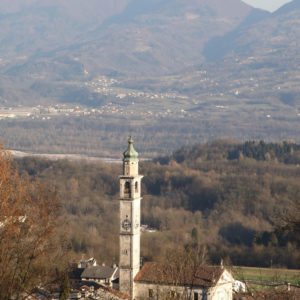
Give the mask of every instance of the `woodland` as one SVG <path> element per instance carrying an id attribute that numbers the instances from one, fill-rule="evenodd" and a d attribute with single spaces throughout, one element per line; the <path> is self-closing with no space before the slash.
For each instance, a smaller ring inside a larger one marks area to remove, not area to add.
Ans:
<path id="1" fill-rule="evenodd" d="M 63 223 L 60 217 L 60 203 L 54 189 L 36 179 L 29 180 L 28 178 L 19 175 L 17 171 L 12 167 L 12 158 L 9 152 L 5 151 L 0 144 L 0 256 L 0 300 L 5 300 L 12 299 L 19 300 L 28 299 L 37 287 L 49 288 L 62 282 L 69 262 L 71 253 L 66 236 L 67 232 L 63 228 Z"/>
<path id="2" fill-rule="evenodd" d="M 207 144 L 179 149 L 171 155 L 140 163 L 140 173 L 144 175 L 142 190 L 142 224 L 152 227 L 156 231 L 142 233 L 141 252 L 144 261 L 157 261 L 164 260 L 169 250 L 181 245 L 197 245 L 206 246 L 209 263 L 219 264 L 221 259 L 228 265 L 241 265 L 246 266 L 300 268 L 299 210 L 300 204 L 300 145 L 291 142 L 271 143 L 252 141 L 243 143 L 227 140 L 217 140 Z M 27 176 L 31 180 L 37 179 L 53 187 L 61 201 L 61 216 L 67 224 L 69 241 L 69 245 L 79 258 L 83 255 L 87 257 L 95 256 L 99 263 L 109 264 L 118 262 L 119 203 L 118 198 L 119 187 L 118 176 L 122 171 L 121 164 L 108 164 L 81 162 L 73 162 L 65 160 L 53 161 L 28 157 L 15 160 L 14 164 L 18 169 L 20 174 Z M 286 221 L 296 219 L 293 226 L 287 226 Z"/>

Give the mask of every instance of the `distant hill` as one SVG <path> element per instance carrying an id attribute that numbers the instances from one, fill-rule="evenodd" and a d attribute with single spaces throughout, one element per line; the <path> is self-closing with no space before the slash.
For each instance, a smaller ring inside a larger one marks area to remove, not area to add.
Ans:
<path id="1" fill-rule="evenodd" d="M 209 41 L 205 44 L 204 48 L 203 53 L 207 61 L 220 61 L 228 54 L 237 53 L 235 52 L 242 53 L 245 51 L 250 52 L 252 44 L 248 43 L 239 48 L 237 44 L 241 40 L 248 34 L 245 32 L 262 21 L 266 20 L 271 14 L 266 11 L 262 10 L 253 10 L 248 16 L 238 27 L 223 36 L 214 37 Z"/>
<path id="2" fill-rule="evenodd" d="M 214 38 L 208 43 L 206 45 L 204 52 L 206 58 L 213 61 L 223 59 L 225 56 L 242 55 L 260 56 L 265 54 L 274 55 L 282 54 L 287 55 L 292 55 L 298 52 L 298 43 L 300 36 L 300 28 L 299 24 L 300 14 L 300 0 L 295 0 L 285 5 L 272 14 L 269 14 L 263 11 L 256 11 L 251 13 L 245 21 L 240 24 L 234 31 L 228 33 L 222 37 Z M 278 60 L 281 58 L 278 55 Z"/>
<path id="3" fill-rule="evenodd" d="M 57 1 L 41 1 L 29 0 L 25 2 L 20 0 L 1 2 L 0 7 L 2 14 L 0 20 L 0 56 L 9 60 L 19 58 L 16 64 L 26 63 L 24 72 L 32 72 L 31 68 L 36 69 L 40 58 L 45 58 L 51 63 L 60 63 L 62 57 L 79 57 L 90 71 L 98 74 L 101 69 L 117 70 L 123 73 L 134 71 L 141 73 L 154 73 L 159 74 L 179 70 L 181 66 L 188 65 L 196 61 L 204 61 L 201 54 L 203 44 L 215 35 L 221 35 L 235 28 L 250 13 L 251 8 L 239 0 L 232 0 L 225 2 L 218 0 L 195 0 L 186 2 L 182 0 L 124 0 L 102 1 L 91 0 L 85 1 Z M 42 71 L 45 66 L 38 66 Z M 17 70 L 22 73 L 22 68 Z"/>
<path id="4" fill-rule="evenodd" d="M 107 18 L 122 11 L 130 0 L 112 0 L 108 1 L 102 0 L 88 0 L 84 1 L 78 0 L 45 0 L 41 1 L 35 0 L 14 0 L 10 1 L 4 0 L 0 4 L 0 56 L 11 59 L 17 56 L 31 56 L 36 55 L 59 48 L 68 46 L 76 41 L 85 37 L 87 32 L 100 24 Z"/>
<path id="5" fill-rule="evenodd" d="M 102 70 L 109 70 L 127 74 L 158 75 L 172 73 L 192 64 L 203 62 L 204 58 L 201 54 L 205 43 L 215 35 L 222 35 L 233 29 L 247 17 L 252 10 L 249 6 L 238 0 L 229 0 L 224 6 L 224 1 L 216 0 L 212 1 L 202 0 L 185 1 L 181 0 L 156 0 L 151 2 L 144 0 L 132 0 L 121 13 L 105 20 L 103 24 L 88 35 L 89 39 L 78 44 L 74 47 L 57 51 L 56 55 L 66 55 L 72 51 L 84 64 L 91 73 L 96 73 Z"/>
<path id="6" fill-rule="evenodd" d="M 284 120 L 283 111 L 288 107 L 293 107 L 297 112 L 300 108 L 299 68 L 300 56 L 299 46 L 300 34 L 299 20 L 300 16 L 300 1 L 296 0 L 287 4 L 272 14 L 261 10 L 252 10 L 242 23 L 233 30 L 222 36 L 216 36 L 206 43 L 202 53 L 205 57 L 205 62 L 188 67 L 175 74 L 172 78 L 160 78 L 158 82 L 143 81 L 144 86 L 151 84 L 153 87 L 180 91 L 201 99 L 207 103 L 213 103 L 234 106 L 243 104 L 243 109 L 249 111 L 249 105 L 258 109 L 258 105 L 262 105 L 262 111 L 266 109 L 265 104 L 272 105 L 271 109 L 277 116 L 278 120 Z M 281 117 L 277 114 L 282 112 Z"/>
<path id="7" fill-rule="evenodd" d="M 210 101 L 211 95 L 229 93 L 228 99 L 233 103 L 232 93 L 236 93 L 232 86 L 243 87 L 239 96 L 255 101 L 277 99 L 275 110 L 280 110 L 279 104 L 295 106 L 298 102 L 298 73 L 296 61 L 299 57 L 298 43 L 300 39 L 299 24 L 299 0 L 295 0 L 272 14 L 258 9 L 254 9 L 239 0 L 151 0 L 115 0 L 111 1 L 49 0 L 42 1 L 32 0 L 6 0 L 0 2 L 0 62 L 1 66 L 0 103 L 43 103 L 65 101 L 72 101 L 86 103 L 85 98 L 95 98 L 83 83 L 101 75 L 117 77 L 122 81 L 121 86 L 127 88 L 138 88 L 159 91 L 178 91 L 190 96 L 204 98 Z M 250 78 L 258 82 L 250 96 L 247 91 Z M 209 71 L 210 79 L 205 81 L 199 74 L 205 69 Z M 102 103 L 100 98 L 95 103 Z M 289 73 L 283 76 L 283 72 Z"/>

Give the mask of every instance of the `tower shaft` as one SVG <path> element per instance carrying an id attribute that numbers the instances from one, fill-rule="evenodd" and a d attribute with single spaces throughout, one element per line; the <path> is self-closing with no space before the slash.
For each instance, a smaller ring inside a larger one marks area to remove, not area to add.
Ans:
<path id="1" fill-rule="evenodd" d="M 129 295 L 134 299 L 134 279 L 140 268 L 140 223 L 141 217 L 140 213 L 141 201 L 141 180 L 143 176 L 138 174 L 138 153 L 134 150 L 132 140 L 130 137 L 128 149 L 124 152 L 123 167 L 123 175 L 120 176 L 120 247 L 119 276 L 119 288 L 121 292 Z"/>

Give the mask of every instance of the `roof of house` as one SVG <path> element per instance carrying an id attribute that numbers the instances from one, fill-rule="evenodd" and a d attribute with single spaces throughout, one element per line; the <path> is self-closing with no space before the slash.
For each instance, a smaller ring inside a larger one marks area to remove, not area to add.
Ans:
<path id="1" fill-rule="evenodd" d="M 142 282 L 158 284 L 176 285 L 185 286 L 190 286 L 190 285 L 202 287 L 212 287 L 216 285 L 225 270 L 221 267 L 203 266 L 195 268 L 184 266 L 177 265 L 173 264 L 161 264 L 148 262 L 144 264 L 142 268 L 135 278 L 135 282 Z"/>
<path id="2" fill-rule="evenodd" d="M 114 268 L 107 266 L 93 266 L 85 269 L 81 275 L 81 278 L 101 279 L 105 279 L 110 278 L 112 277 L 116 270 L 116 268 Z"/>
<path id="3" fill-rule="evenodd" d="M 95 291 L 97 291 L 97 293 L 103 292 L 102 295 L 103 297 L 103 293 L 107 294 L 105 297 L 99 298 L 104 299 L 130 299 L 132 298 L 128 295 L 122 293 L 109 287 L 106 287 L 95 282 L 91 281 L 82 281 L 75 286 L 76 290 L 72 289 L 73 292 L 80 292 L 80 291 L 91 287 L 92 286 L 93 286 Z"/>

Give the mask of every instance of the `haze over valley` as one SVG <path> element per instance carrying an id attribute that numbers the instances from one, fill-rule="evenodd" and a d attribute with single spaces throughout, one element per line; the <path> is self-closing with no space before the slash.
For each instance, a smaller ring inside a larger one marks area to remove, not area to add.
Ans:
<path id="1" fill-rule="evenodd" d="M 240 140 L 261 139 L 272 141 L 291 139 L 299 142 L 299 80 L 300 0 L 294 0 L 273 13 L 253 8 L 239 0 L 222 1 L 218 0 L 210 1 L 156 0 L 151 2 L 144 0 L 84 1 L 24 1 L 1 1 L 0 34 L 0 114 L 1 122 L 0 134 L 5 146 L 11 149 L 49 153 L 81 153 L 104 156 L 118 156 L 121 141 L 125 141 L 130 132 L 134 135 L 140 148 L 145 155 L 151 157 L 161 152 L 168 153 L 183 145 L 198 143 L 220 137 L 227 137 Z"/>

